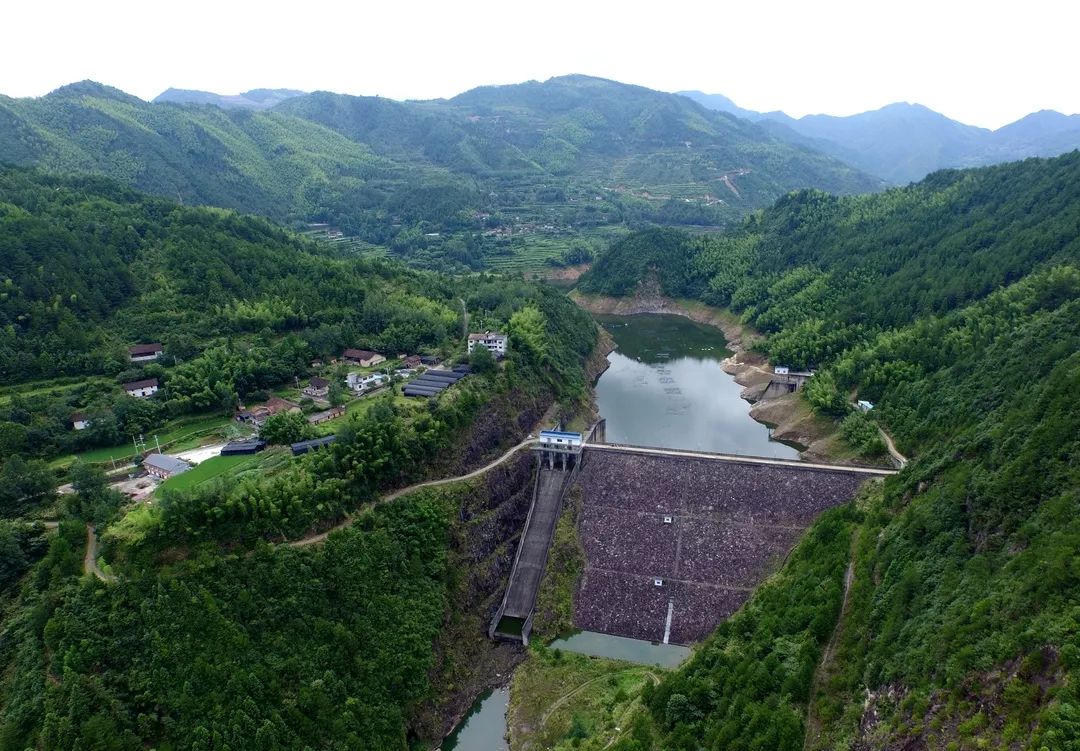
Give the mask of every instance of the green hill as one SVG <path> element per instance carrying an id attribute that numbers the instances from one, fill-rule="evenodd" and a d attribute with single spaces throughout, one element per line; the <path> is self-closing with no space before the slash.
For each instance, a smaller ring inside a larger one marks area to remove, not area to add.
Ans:
<path id="1" fill-rule="evenodd" d="M 842 418 L 853 393 L 876 404 L 868 416 L 846 418 L 885 425 L 912 461 L 904 471 L 864 497 L 855 508 L 821 521 L 780 576 L 710 639 L 687 667 L 645 696 L 653 741 L 618 749 L 750 748 L 800 749 L 967 748 L 1076 749 L 1080 634 L 1076 611 L 1080 438 L 1080 154 L 969 171 L 936 173 L 917 185 L 870 196 L 837 198 L 810 191 L 786 197 L 730 235 L 696 239 L 676 232 L 650 232 L 616 244 L 582 281 L 583 288 L 617 294 L 630 293 L 642 275 L 657 274 L 666 291 L 728 306 L 767 334 L 761 349 L 775 362 L 818 368 L 803 395 L 818 412 Z M 847 607 L 841 611 L 845 561 L 854 576 Z M 821 663 L 832 633 L 837 635 L 828 661 Z"/>
<path id="2" fill-rule="evenodd" d="M 380 495 L 427 478 L 463 475 L 517 445 L 558 399 L 569 405 L 586 395 L 584 364 L 597 335 L 589 316 L 552 289 L 518 280 L 482 275 L 452 277 L 337 253 L 267 221 L 221 209 L 181 206 L 97 177 L 63 178 L 7 167 L 0 176 L 0 504 L 0 748 L 406 748 L 444 735 L 455 705 L 466 704 L 514 657 L 491 650 L 480 636 L 529 506 L 529 453 L 477 482 L 418 493 L 376 508 Z M 346 347 L 368 347 L 388 354 L 428 352 L 454 362 L 464 362 L 463 315 L 477 326 L 507 330 L 513 343 L 502 366 L 471 374 L 434 399 L 405 399 L 394 385 L 349 403 L 349 414 L 333 421 L 334 444 L 296 459 L 281 445 L 240 460 L 217 477 L 158 487 L 152 502 L 134 502 L 107 485 L 103 470 L 77 462 L 71 469 L 72 493 L 57 497 L 55 473 L 40 456 L 124 443 L 190 412 L 230 422 L 240 405 L 265 401 L 278 389 L 296 399 L 296 379 L 319 373 L 340 383 L 344 368 L 328 365 Z M 109 581 L 82 577 L 88 523 L 96 524 Z M 333 526 L 354 513 L 357 522 L 323 544 L 304 548 L 279 543 Z M 150 399 L 129 398 L 117 384 L 143 377 L 157 378 L 162 389 Z M 163 362 L 128 363 L 129 344 L 162 341 Z M 76 409 L 90 416 L 91 427 L 74 432 L 69 419 Z M 54 532 L 33 521 L 46 514 L 62 520 Z"/>
<path id="3" fill-rule="evenodd" d="M 299 227 L 308 222 L 328 223 L 346 234 L 382 245 L 420 264 L 483 267 L 485 258 L 517 252 L 514 237 L 562 238 L 565 247 L 591 229 L 655 222 L 694 225 L 724 225 L 796 188 L 811 187 L 842 193 L 874 189 L 879 183 L 826 156 L 776 140 L 759 128 L 669 94 L 582 76 L 572 76 L 544 82 L 476 89 L 448 101 L 410 102 L 319 93 L 286 98 L 268 110 L 225 109 L 209 104 L 148 103 L 92 81 L 71 84 L 38 99 L 0 98 L 0 161 L 60 173 L 88 173 L 109 176 L 137 189 L 189 204 L 207 204 L 261 214 Z"/>

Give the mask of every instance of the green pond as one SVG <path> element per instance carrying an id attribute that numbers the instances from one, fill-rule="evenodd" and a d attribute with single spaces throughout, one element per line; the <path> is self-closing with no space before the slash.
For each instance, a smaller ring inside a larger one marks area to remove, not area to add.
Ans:
<path id="1" fill-rule="evenodd" d="M 742 389 L 721 367 L 722 360 L 732 353 L 725 348 L 725 339 L 719 330 L 675 315 L 597 316 L 598 322 L 610 332 L 618 348 L 608 356 L 610 367 L 600 376 L 594 390 L 601 417 L 606 418 L 606 441 L 614 443 L 788 459 L 798 459 L 797 449 L 772 439 L 770 429 L 749 417 L 750 405 L 739 397 Z"/>
<path id="2" fill-rule="evenodd" d="M 549 645 L 552 649 L 556 649 L 639 664 L 670 668 L 676 667 L 689 657 L 692 651 L 689 647 L 677 645 L 657 643 L 587 631 L 581 631 L 563 639 L 556 640 Z"/>

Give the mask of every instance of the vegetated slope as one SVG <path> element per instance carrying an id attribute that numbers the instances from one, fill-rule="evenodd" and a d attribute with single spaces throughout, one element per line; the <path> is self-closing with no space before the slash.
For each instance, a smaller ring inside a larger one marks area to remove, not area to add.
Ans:
<path id="1" fill-rule="evenodd" d="M 24 519 L 0 525 L 0 675 L 0 748 L 192 748 L 303 747 L 405 749 L 416 736 L 431 741 L 513 659 L 481 638 L 513 559 L 513 541 L 528 511 L 530 460 L 498 468 L 494 476 L 376 506 L 381 495 L 423 479 L 463 474 L 520 442 L 557 398 L 571 403 L 587 393 L 583 365 L 597 338 L 589 316 L 550 288 L 497 277 L 454 278 L 409 270 L 398 264 L 340 258 L 261 219 L 218 209 L 186 208 L 95 178 L 63 179 L 12 169 L 1 177 L 4 252 L 5 333 L 18 349 L 40 347 L 32 363 L 47 377 L 72 364 L 104 379 L 123 357 L 123 338 L 141 332 L 160 336 L 184 361 L 147 366 L 163 383 L 161 395 L 146 399 L 105 395 L 93 422 L 118 424 L 129 409 L 149 419 L 209 408 L 232 415 L 238 401 L 306 370 L 313 356 L 345 346 L 378 346 L 390 354 L 417 347 L 461 358 L 461 301 L 476 325 L 507 330 L 512 346 L 502 366 L 480 369 L 432 400 L 406 400 L 394 389 L 366 398 L 367 410 L 336 422 L 334 444 L 293 460 L 279 449 L 259 471 L 189 487 L 160 488 L 153 503 L 132 505 L 105 484 L 105 474 L 75 465 L 73 489 L 55 509 L 63 519 L 42 562 L 41 541 Z M 0 416 L 0 479 L 20 473 L 22 455 L 40 452 L 55 422 L 70 414 L 69 395 L 45 389 L 29 398 L 14 394 Z M 96 523 L 111 582 L 80 579 L 87 522 Z M 279 543 L 337 524 L 348 513 L 357 521 L 321 545 L 295 549 Z M 35 486 L 1 494 L 3 515 L 20 516 Z M 43 342 L 80 357 L 48 361 Z"/>
<path id="2" fill-rule="evenodd" d="M 225 109 L 207 104 L 148 103 L 92 81 L 69 85 L 38 99 L 0 99 L 0 161 L 58 172 L 88 172 L 113 177 L 139 189 L 179 201 L 227 207 L 292 222 L 329 222 L 346 232 L 414 257 L 429 247 L 447 263 L 482 264 L 476 245 L 481 232 L 489 232 L 488 244 L 525 232 L 562 236 L 583 228 L 643 222 L 713 225 L 730 221 L 792 189 L 809 186 L 842 193 L 876 188 L 879 182 L 819 153 L 792 146 L 747 123 L 705 109 L 680 97 L 580 75 L 545 82 L 477 89 L 448 101 L 408 102 L 320 93 L 286 98 L 268 110 Z M 462 234 L 454 246 L 441 233 Z"/>
<path id="3" fill-rule="evenodd" d="M 8 164 L 39 167 L 54 173 L 92 173 L 115 178 L 134 188 L 181 202 L 212 205 L 259 213 L 281 220 L 319 219 L 327 204 L 351 194 L 360 209 L 380 208 L 390 194 L 407 193 L 406 183 L 424 176 L 413 169 L 378 157 L 362 145 L 305 120 L 274 113 L 224 109 L 207 105 L 151 104 L 107 86 L 87 81 L 66 86 L 38 99 L 0 99 L 0 160 Z"/>
<path id="4" fill-rule="evenodd" d="M 516 477 L 501 476 L 499 487 L 484 482 L 415 494 L 369 512 L 359 524 L 310 549 L 264 546 L 243 555 L 202 554 L 190 560 L 129 568 L 113 585 L 78 580 L 68 573 L 78 554 L 66 537 L 55 539 L 35 578 L 24 586 L 17 612 L 3 626 L 0 658 L 9 667 L 0 690 L 0 740 L 6 748 L 37 744 L 44 748 L 98 747 L 118 749 L 162 748 L 409 748 L 417 736 L 430 744 L 448 730 L 447 704 L 459 713 L 515 659 L 509 646 L 495 647 L 481 638 L 486 609 L 501 596 L 501 576 L 513 561 L 513 541 L 528 509 L 530 464 Z M 49 614 L 44 632 L 34 615 L 47 606 Z"/>
<path id="5" fill-rule="evenodd" d="M 311 360 L 337 358 L 346 347 L 365 347 L 389 354 L 426 352 L 450 355 L 461 349 L 462 300 L 476 326 L 503 327 L 521 311 L 522 346 L 533 340 L 551 384 L 571 390 L 584 388 L 576 358 L 589 351 L 594 333 L 589 318 L 555 291 L 518 281 L 495 278 L 457 278 L 409 270 L 398 264 L 343 257 L 261 219 L 216 209 L 182 207 L 137 193 L 100 178 L 64 179 L 13 169 L 0 172 L 0 381 L 8 386 L 43 378 L 49 381 L 11 389 L 12 398 L 0 405 L 0 442 L 4 455 L 48 456 L 99 446 L 115 446 L 185 413 L 213 411 L 228 416 L 239 404 L 264 399 L 268 391 L 310 374 Z M 128 362 L 129 345 L 161 341 L 167 354 L 161 362 L 138 364 Z M 144 378 L 157 378 L 163 390 L 153 399 L 130 399 L 118 384 Z M 76 410 L 94 416 L 89 430 L 71 431 L 70 417 Z"/>
<path id="6" fill-rule="evenodd" d="M 675 280 L 680 291 L 730 305 L 771 333 L 764 346 L 773 356 L 820 368 L 804 392 L 814 407 L 841 415 L 851 391 L 876 402 L 872 414 L 887 424 L 914 462 L 865 501 L 855 532 L 854 581 L 837 648 L 814 699 L 812 748 L 1075 748 L 1080 732 L 1077 722 L 1080 625 L 1077 620 L 1075 551 L 1080 535 L 1080 249 L 1077 245 L 1079 155 L 939 175 L 910 188 L 848 200 L 805 194 L 788 197 L 731 236 L 683 248 L 701 276 Z M 812 672 L 791 637 L 775 640 L 762 658 L 779 660 L 784 670 L 746 673 L 729 657 L 767 621 L 752 617 L 745 628 L 719 631 L 683 673 L 651 697 L 649 717 L 659 734 L 658 748 L 699 748 L 702 738 L 717 748 L 801 748 Z M 604 280 L 605 266 L 596 265 L 594 285 Z M 823 631 L 811 629 L 820 647 Z M 647 247 L 644 236 L 631 250 Z"/>
<path id="7" fill-rule="evenodd" d="M 719 307 L 731 307 L 760 329 L 774 334 L 768 345 L 771 354 L 798 367 L 819 364 L 851 344 L 867 340 L 881 329 L 905 326 L 920 317 L 944 314 L 1046 266 L 1077 260 L 1080 249 L 1076 228 L 1080 210 L 1080 153 L 1049 160 L 1033 160 L 977 170 L 938 172 L 916 185 L 872 195 L 836 197 L 813 191 L 790 194 L 730 234 L 695 238 L 670 230 L 655 230 L 617 242 L 579 282 L 584 291 L 619 295 L 628 294 L 647 269 L 656 268 L 665 293 L 700 298 Z"/>
<path id="8" fill-rule="evenodd" d="M 363 262 L 340 257 L 261 218 L 216 209 L 188 208 L 146 196 L 99 178 L 58 178 L 20 170 L 0 170 L 0 280 L 5 287 L 0 306 L 0 380 L 9 383 L 41 377 L 98 373 L 115 374 L 127 365 L 127 345 L 142 341 L 165 341 L 185 360 L 197 345 L 223 334 L 309 332 L 314 354 L 327 355 L 378 330 L 387 349 L 434 347 L 447 340 L 461 308 L 442 278 L 375 262 Z M 425 294 L 440 301 L 412 299 Z"/>
<path id="9" fill-rule="evenodd" d="M 902 184 L 921 179 L 931 172 L 948 167 L 970 167 L 994 164 L 1035 156 L 1055 156 L 1080 148 L 1080 115 L 1068 115 L 1046 110 L 1030 114 L 1015 122 L 994 130 L 963 124 L 918 104 L 894 103 L 879 109 L 849 116 L 809 115 L 797 119 L 780 112 L 760 113 L 742 109 L 725 97 L 689 91 L 680 93 L 708 108 L 737 115 L 755 122 L 779 139 L 811 147 L 895 184 Z"/>

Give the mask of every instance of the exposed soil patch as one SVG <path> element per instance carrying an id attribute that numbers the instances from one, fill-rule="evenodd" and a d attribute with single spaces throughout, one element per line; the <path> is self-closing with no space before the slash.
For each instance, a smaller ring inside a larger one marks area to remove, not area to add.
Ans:
<path id="1" fill-rule="evenodd" d="M 661 293 L 658 279 L 653 276 L 641 281 L 632 296 L 618 298 L 599 295 L 588 295 L 575 290 L 568 294 L 576 304 L 594 314 L 610 315 L 663 314 L 677 315 L 721 329 L 727 341 L 727 348 L 735 352 L 740 352 L 759 336 L 741 323 L 733 314 L 690 300 L 679 300 L 665 296 Z"/>
<path id="2" fill-rule="evenodd" d="M 536 272 L 536 275 L 543 279 L 559 284 L 564 284 L 568 285 L 574 282 L 591 267 L 592 263 L 586 263 L 577 265 L 561 267 L 552 267 Z"/>

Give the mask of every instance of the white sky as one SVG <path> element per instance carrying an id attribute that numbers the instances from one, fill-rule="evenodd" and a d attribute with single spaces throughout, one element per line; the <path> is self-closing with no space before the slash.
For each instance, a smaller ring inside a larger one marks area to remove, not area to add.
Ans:
<path id="1" fill-rule="evenodd" d="M 257 87 L 280 87 L 404 98 L 448 97 L 477 85 L 514 82 L 582 72 L 667 91 L 695 89 L 728 95 L 743 107 L 759 110 L 782 109 L 795 116 L 811 113 L 851 114 L 898 101 L 918 102 L 966 123 L 995 128 L 1040 108 L 1080 113 L 1079 5 L 1071 0 L 1026 0 L 1019 2 L 948 0 L 894 2 L 837 0 L 717 0 L 683 3 L 588 0 L 478 0 L 378 0 L 279 2 L 120 0 L 21 0 L 5 3 L 0 61 L 0 94 L 36 97 L 73 80 L 94 79 L 149 100 L 171 85 L 230 94 Z"/>

